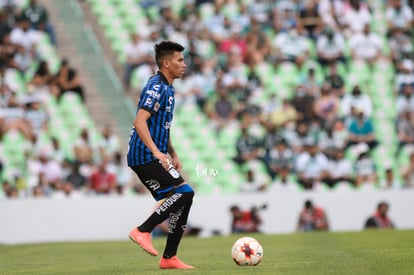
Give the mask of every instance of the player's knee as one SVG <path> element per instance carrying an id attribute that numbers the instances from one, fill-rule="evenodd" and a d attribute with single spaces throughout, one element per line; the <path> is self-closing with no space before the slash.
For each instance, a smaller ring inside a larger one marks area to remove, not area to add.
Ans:
<path id="1" fill-rule="evenodd" d="M 177 193 L 186 193 L 192 197 L 194 196 L 194 191 L 192 187 L 188 184 L 185 184 L 181 185 L 176 188 L 175 188 L 174 192 Z"/>
<path id="2" fill-rule="evenodd" d="M 191 187 L 191 186 L 187 184 L 183 184 L 175 189 L 175 194 L 181 194 L 182 198 L 182 200 L 186 202 L 186 204 L 191 205 L 194 195 L 194 191 Z"/>
<path id="3" fill-rule="evenodd" d="M 189 197 L 189 198 L 192 202 L 195 193 L 193 192 L 195 191 L 192 191 L 187 193 Z"/>

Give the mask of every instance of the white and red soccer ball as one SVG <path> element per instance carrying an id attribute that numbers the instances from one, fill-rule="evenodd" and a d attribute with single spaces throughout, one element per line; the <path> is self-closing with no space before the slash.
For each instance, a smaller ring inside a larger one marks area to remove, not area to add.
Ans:
<path id="1" fill-rule="evenodd" d="M 237 265 L 244 266 L 254 266 L 260 263 L 262 259 L 263 255 L 263 248 L 261 244 L 255 239 L 251 237 L 242 237 L 235 242 L 232 247 L 232 257 L 234 261 Z"/>

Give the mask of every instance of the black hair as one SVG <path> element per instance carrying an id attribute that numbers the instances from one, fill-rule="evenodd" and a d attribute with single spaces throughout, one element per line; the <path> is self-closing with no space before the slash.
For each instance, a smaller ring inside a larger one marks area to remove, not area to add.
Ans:
<path id="1" fill-rule="evenodd" d="M 379 208 L 386 206 L 384 207 L 389 207 L 389 204 L 387 202 L 383 201 L 382 201 L 378 203 L 377 208 L 377 209 L 381 209 Z"/>
<path id="2" fill-rule="evenodd" d="M 35 73 L 35 74 L 43 76 L 47 74 L 48 70 L 48 63 L 45 61 L 43 60 L 39 62 L 38 67 Z"/>
<path id="3" fill-rule="evenodd" d="M 29 18 L 24 14 L 26 13 L 21 12 L 23 13 L 21 13 L 16 16 L 16 20 L 17 22 L 30 21 Z"/>
<path id="4" fill-rule="evenodd" d="M 306 200 L 305 203 L 305 208 L 308 209 L 312 208 L 313 206 L 312 202 L 310 200 Z"/>
<path id="5" fill-rule="evenodd" d="M 287 145 L 287 142 L 285 138 L 281 137 L 277 137 L 277 139 L 276 144 L 280 144 Z"/>
<path id="6" fill-rule="evenodd" d="M 62 67 L 68 65 L 69 63 L 69 61 L 65 58 L 62 59 L 60 64 L 62 64 L 60 66 Z"/>
<path id="7" fill-rule="evenodd" d="M 175 52 L 180 52 L 184 51 L 185 48 L 181 45 L 175 42 L 169 41 L 163 41 L 154 45 L 155 55 L 155 60 L 159 68 L 162 65 L 162 61 L 166 56 L 171 55 Z"/>

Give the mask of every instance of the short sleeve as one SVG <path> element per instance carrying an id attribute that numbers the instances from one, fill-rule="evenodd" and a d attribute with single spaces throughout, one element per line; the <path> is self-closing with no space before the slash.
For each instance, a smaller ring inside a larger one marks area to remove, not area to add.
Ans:
<path id="1" fill-rule="evenodd" d="M 152 114 L 157 112 L 160 108 L 162 93 L 161 94 L 162 86 L 157 84 L 143 91 L 140 101 L 140 108 L 145 110 L 151 113 Z"/>

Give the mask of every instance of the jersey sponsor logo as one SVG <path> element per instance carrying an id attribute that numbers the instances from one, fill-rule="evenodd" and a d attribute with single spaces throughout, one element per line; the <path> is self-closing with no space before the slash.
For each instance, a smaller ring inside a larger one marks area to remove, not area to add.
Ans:
<path id="1" fill-rule="evenodd" d="M 175 228 L 177 227 L 177 223 L 179 219 L 182 214 L 182 212 L 184 208 L 184 206 L 183 206 L 179 208 L 179 210 L 175 213 L 171 213 L 170 218 L 168 225 L 168 233 L 174 233 Z M 182 229 L 185 230 L 185 226 L 184 224 Z"/>
<path id="2" fill-rule="evenodd" d="M 152 104 L 152 98 L 147 98 L 144 105 L 151 106 Z"/>
<path id="3" fill-rule="evenodd" d="M 152 97 L 157 98 L 155 99 L 159 99 L 161 95 L 155 91 L 153 90 L 147 90 L 146 93 L 147 94 Z"/>
<path id="4" fill-rule="evenodd" d="M 154 105 L 154 109 L 157 113 L 158 109 L 159 111 L 160 105 L 157 101 Z"/>
<path id="5" fill-rule="evenodd" d="M 172 97 L 171 95 L 168 99 L 168 105 L 165 109 L 166 112 L 171 112 L 172 110 L 172 106 L 174 99 L 173 95 Z"/>
<path id="6" fill-rule="evenodd" d="M 168 210 L 168 208 L 174 204 L 183 194 L 179 193 L 175 193 L 170 197 L 165 200 L 155 211 L 158 214 L 160 214 Z"/>
<path id="7" fill-rule="evenodd" d="M 153 89 L 156 91 L 158 91 L 159 87 L 159 84 L 157 84 L 153 86 Z"/>
<path id="8" fill-rule="evenodd" d="M 171 165 L 170 166 L 168 171 L 170 175 L 174 178 L 176 178 L 176 179 L 180 177 L 180 175 L 176 169 Z"/>

